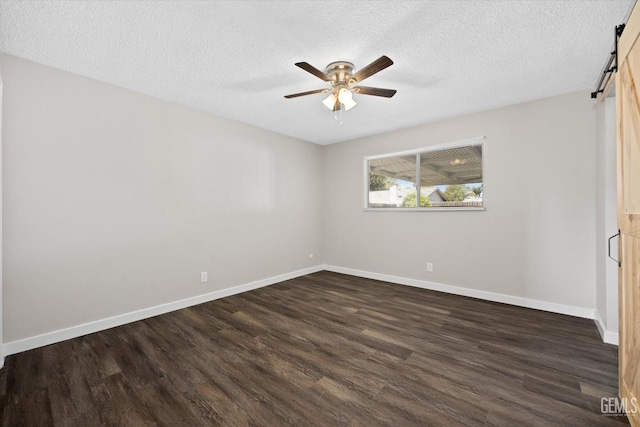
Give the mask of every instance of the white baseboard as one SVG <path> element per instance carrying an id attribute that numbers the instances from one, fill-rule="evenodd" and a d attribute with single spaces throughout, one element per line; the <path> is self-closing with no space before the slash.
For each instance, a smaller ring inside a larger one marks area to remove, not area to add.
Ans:
<path id="1" fill-rule="evenodd" d="M 569 315 L 577 317 L 592 319 L 594 318 L 594 310 L 587 308 L 560 304 L 525 298 L 508 295 L 460 287 L 390 275 L 359 270 L 330 265 L 324 265 L 324 270 L 383 281 L 437 291 L 491 301 L 556 313 Z"/>
<path id="2" fill-rule="evenodd" d="M 323 265 L 316 266 L 280 275 L 233 287 L 152 307 L 83 324 L 7 343 L 3 345 L 2 354 L 6 356 L 59 342 L 148 318 L 203 303 L 263 287 L 323 270 Z"/>
<path id="3" fill-rule="evenodd" d="M 605 323 L 602 319 L 597 310 L 595 310 L 594 315 L 594 323 L 595 323 L 599 333 L 602 338 L 603 342 L 615 345 L 619 345 L 619 335 L 617 332 L 613 332 L 606 329 Z"/>
<path id="4" fill-rule="evenodd" d="M 598 313 L 592 309 L 560 304 L 466 288 L 378 273 L 330 265 L 319 265 L 308 268 L 209 293 L 91 322 L 19 340 L 6 343 L 1 347 L 0 368 L 4 365 L 4 357 L 21 352 L 108 329 L 210 301 L 271 285 L 287 280 L 324 270 L 399 284 L 491 301 L 579 317 L 593 319 L 605 343 L 618 345 L 618 334 L 607 330 Z"/>

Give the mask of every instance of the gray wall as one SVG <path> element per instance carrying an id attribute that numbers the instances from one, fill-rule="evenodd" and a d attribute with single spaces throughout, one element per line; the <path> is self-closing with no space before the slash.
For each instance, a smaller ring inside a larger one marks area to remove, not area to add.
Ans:
<path id="1" fill-rule="evenodd" d="M 324 147 L 325 196 L 324 213 L 324 260 L 325 264 L 544 301 L 591 309 L 595 308 L 595 106 L 587 92 L 578 92 L 338 144 Z M 420 148 L 477 136 L 487 136 L 484 147 L 486 212 L 363 212 L 363 156 Z M 426 269 L 427 261 L 435 264 L 431 274 Z"/>
<path id="2" fill-rule="evenodd" d="M 4 235 L 3 309 L 4 343 L 301 269 L 321 263 L 321 147 L 272 133 L 9 56 L 4 56 L 1 71 L 4 83 L 3 171 Z M 199 283 L 201 271 L 209 271 L 209 283 Z"/>
<path id="3" fill-rule="evenodd" d="M 0 150 L 0 367 L 4 366 L 4 359 L 5 355 L 3 343 L 3 309 L 2 311 L 3 303 L 3 262 L 2 264 L 3 252 L 2 245 L 3 240 L 2 236 L 3 232 L 2 221 L 3 216 L 2 211 L 2 166 L 2 150 Z M 2 128 L 3 112 L 3 85 L 2 74 L 0 71 L 0 148 L 3 146 L 2 138 L 3 136 Z M 0 70 L 2 70 L 3 56 L 0 54 Z"/>
<path id="4" fill-rule="evenodd" d="M 596 307 L 596 158 L 596 109 L 587 92 L 574 93 L 324 147 L 289 138 L 5 55 L 0 68 L 4 84 L 3 126 L 3 338 L 6 343 L 323 264 L 592 309 Z M 363 156 L 424 147 L 484 135 L 486 212 L 364 212 Z M 200 283 L 200 271 L 209 271 L 209 283 Z M 434 273 L 426 272 L 426 262 L 434 262 Z"/>

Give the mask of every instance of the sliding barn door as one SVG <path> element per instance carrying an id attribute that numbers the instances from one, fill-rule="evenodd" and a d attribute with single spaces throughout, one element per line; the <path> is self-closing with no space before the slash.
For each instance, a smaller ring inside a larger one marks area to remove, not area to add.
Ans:
<path id="1" fill-rule="evenodd" d="M 620 231 L 620 256 L 621 264 L 619 276 L 620 343 L 619 348 L 619 378 L 620 396 L 627 409 L 629 420 L 632 426 L 640 427 L 640 415 L 634 410 L 633 399 L 640 398 L 640 211 L 640 16 L 640 8 L 635 6 L 618 44 L 618 71 L 616 76 L 618 183 L 618 223 Z"/>

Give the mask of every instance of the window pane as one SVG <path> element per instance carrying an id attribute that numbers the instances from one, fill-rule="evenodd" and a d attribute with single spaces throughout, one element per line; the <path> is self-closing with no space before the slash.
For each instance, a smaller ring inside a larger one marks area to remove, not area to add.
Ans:
<path id="1" fill-rule="evenodd" d="M 411 155 L 368 160 L 369 172 L 368 207 L 373 208 L 394 208 L 411 207 L 404 205 L 407 201 L 410 205 L 412 196 L 415 207 L 417 155 L 413 154 Z"/>
<path id="2" fill-rule="evenodd" d="M 442 150 L 422 152 L 420 156 L 420 194 L 429 200 L 430 207 L 483 207 L 482 145 L 471 145 L 461 147 Z"/>
<path id="3" fill-rule="evenodd" d="M 401 153 L 392 153 L 385 157 L 368 158 L 366 162 L 367 182 L 366 195 L 368 208 L 397 208 L 430 210 L 447 209 L 469 209 L 484 208 L 483 161 L 483 137 L 460 143 L 454 143 L 436 148 L 418 150 Z"/>

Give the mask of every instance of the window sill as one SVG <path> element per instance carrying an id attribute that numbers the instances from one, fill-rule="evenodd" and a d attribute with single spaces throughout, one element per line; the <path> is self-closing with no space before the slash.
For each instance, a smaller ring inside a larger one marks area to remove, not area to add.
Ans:
<path id="1" fill-rule="evenodd" d="M 440 208 L 364 208 L 363 211 L 368 212 L 423 212 L 462 211 L 484 211 L 487 209 L 484 207 L 442 207 Z"/>

